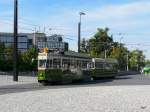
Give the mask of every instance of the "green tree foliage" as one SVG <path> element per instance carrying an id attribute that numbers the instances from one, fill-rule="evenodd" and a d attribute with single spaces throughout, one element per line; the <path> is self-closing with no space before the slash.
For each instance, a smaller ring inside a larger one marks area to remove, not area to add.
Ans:
<path id="1" fill-rule="evenodd" d="M 4 44 L 0 42 L 0 60 L 3 60 L 4 56 L 4 52 L 5 46 Z"/>
<path id="2" fill-rule="evenodd" d="M 35 70 L 37 67 L 37 58 L 38 52 L 35 48 L 31 48 L 26 51 L 27 52 L 22 53 L 18 53 L 18 66 L 19 70 L 23 71 L 30 70 Z M 0 43 L 0 70 L 4 71 L 8 71 L 13 69 L 13 48 L 11 47 L 7 47 L 7 49 L 3 43 Z"/>
<path id="3" fill-rule="evenodd" d="M 31 48 L 29 49 L 25 52 L 20 55 L 20 57 L 19 66 L 20 70 L 35 70 L 37 67 L 37 63 L 36 59 L 37 61 L 38 51 L 35 49 L 37 48 Z"/>
<path id="4" fill-rule="evenodd" d="M 139 50 L 135 50 L 131 52 L 130 51 L 130 55 L 129 64 L 131 69 L 139 71 L 145 64 L 145 57 L 143 53 L 143 51 Z"/>
<path id="5" fill-rule="evenodd" d="M 144 66 L 145 65 L 150 65 L 150 60 L 145 60 Z"/>
<path id="6" fill-rule="evenodd" d="M 88 53 L 89 49 L 88 48 L 88 42 L 84 37 L 81 42 L 81 52 L 84 53 Z"/>
<path id="7" fill-rule="evenodd" d="M 13 68 L 13 48 L 11 46 L 6 48 L 5 49 L 4 53 L 5 51 L 5 62 L 4 69 L 7 70 L 12 70 Z"/>
<path id="8" fill-rule="evenodd" d="M 5 62 L 4 61 L 4 51 L 5 47 L 4 44 L 0 42 L 0 71 L 3 67 Z"/>
<path id="9" fill-rule="evenodd" d="M 110 58 L 112 58 L 117 59 L 119 64 L 119 68 L 122 70 L 125 70 L 127 65 L 127 52 L 128 54 L 127 48 L 126 48 L 122 46 L 120 47 L 121 46 L 117 47 L 114 47 L 112 50 L 111 55 L 110 53 Z"/>
<path id="10" fill-rule="evenodd" d="M 128 49 L 122 44 L 117 42 L 114 42 L 112 34 L 111 36 L 108 34 L 109 28 L 103 28 L 105 29 L 99 28 L 96 34 L 94 36 L 87 40 L 83 39 L 81 44 L 81 48 L 83 53 L 87 53 L 91 55 L 93 57 L 102 58 L 106 57 L 104 56 L 106 53 L 108 59 L 109 58 L 113 58 L 117 59 L 119 64 L 119 68 L 122 70 L 126 70 L 127 63 L 127 59 L 129 59 L 129 65 L 130 69 L 137 69 L 137 64 L 139 69 L 144 63 L 143 64 L 145 57 L 142 51 L 137 50 L 130 53 Z M 127 54 L 129 54 L 129 57 L 127 57 Z"/>
<path id="11" fill-rule="evenodd" d="M 7 70 L 12 70 L 13 60 L 12 61 L 13 49 L 11 47 L 7 47 L 7 49 L 3 43 L 0 43 L 0 70 L 7 71 L 5 70 L 9 71 Z"/>
<path id="12" fill-rule="evenodd" d="M 98 30 L 96 34 L 91 38 L 85 42 L 86 41 L 82 41 L 81 47 L 82 49 L 84 44 L 84 50 L 82 51 L 86 52 L 85 51 L 90 54 L 91 54 L 91 56 L 95 57 L 99 57 L 103 58 L 104 56 L 105 51 L 106 49 L 108 54 L 109 54 L 111 49 L 113 40 L 112 36 L 109 36 L 108 33 L 109 29 L 107 28 L 104 29 L 98 28 Z"/>

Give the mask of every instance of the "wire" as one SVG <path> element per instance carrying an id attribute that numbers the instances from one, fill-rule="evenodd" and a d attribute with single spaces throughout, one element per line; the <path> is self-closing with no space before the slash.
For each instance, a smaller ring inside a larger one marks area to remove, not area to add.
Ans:
<path id="1" fill-rule="evenodd" d="M 35 30 L 28 28 L 20 26 L 19 27 L 20 29 L 33 31 Z M 0 23 L 2 23 L 7 24 L 12 26 L 14 24 L 9 22 L 4 21 Z"/>
<path id="2" fill-rule="evenodd" d="M 127 36 L 132 35 L 150 35 L 150 33 L 112 33 L 112 35 L 120 35 L 118 36 L 129 35 Z"/>
<path id="3" fill-rule="evenodd" d="M 20 25 L 21 24 L 26 25 L 34 27 L 39 27 L 39 25 L 33 24 L 30 22 L 24 21 L 26 20 L 18 19 Z M 3 21 L 13 22 L 12 21 L 14 20 L 12 18 L 8 18 L 4 20 Z"/>

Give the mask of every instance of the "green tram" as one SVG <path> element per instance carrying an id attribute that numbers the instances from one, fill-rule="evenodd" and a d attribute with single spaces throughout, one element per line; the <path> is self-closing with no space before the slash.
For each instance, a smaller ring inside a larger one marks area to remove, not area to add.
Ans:
<path id="1" fill-rule="evenodd" d="M 38 82 L 44 84 L 49 83 L 47 82 L 56 83 L 70 82 L 82 80 L 89 78 L 92 79 L 96 79 L 102 77 L 115 77 L 117 73 L 117 61 L 113 59 L 109 59 L 105 60 L 106 59 L 100 59 L 96 58 L 94 59 L 92 58 L 88 55 L 70 51 L 61 53 L 54 52 L 47 52 L 39 53 L 38 58 Z"/>
<path id="2" fill-rule="evenodd" d="M 88 55 L 76 53 L 77 52 L 73 52 L 69 51 L 71 52 L 57 53 L 39 53 L 38 58 L 38 82 L 44 83 L 51 82 L 70 82 L 78 80 L 82 80 L 84 77 L 83 72 L 87 70 L 88 69 L 87 66 L 91 61 L 91 57 L 88 56 Z"/>

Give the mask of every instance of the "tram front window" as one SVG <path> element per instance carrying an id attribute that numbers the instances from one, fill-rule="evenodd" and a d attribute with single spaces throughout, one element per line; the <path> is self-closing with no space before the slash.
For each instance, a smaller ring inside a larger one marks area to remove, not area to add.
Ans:
<path id="1" fill-rule="evenodd" d="M 39 60 L 39 68 L 46 68 L 46 60 Z"/>

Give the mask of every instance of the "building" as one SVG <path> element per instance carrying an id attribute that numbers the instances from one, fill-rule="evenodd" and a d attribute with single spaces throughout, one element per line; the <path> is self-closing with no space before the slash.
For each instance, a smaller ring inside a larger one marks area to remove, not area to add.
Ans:
<path id="1" fill-rule="evenodd" d="M 18 50 L 22 52 L 28 51 L 27 50 L 27 49 L 35 46 L 38 46 L 38 42 L 46 42 L 46 35 L 43 33 L 19 33 L 18 36 Z M 5 43 L 3 44 L 7 47 L 13 47 L 14 39 L 13 33 L 2 33 L 1 31 L 0 36 L 0 42 Z"/>
<path id="2" fill-rule="evenodd" d="M 67 51 L 68 49 L 68 44 L 67 42 L 63 42 L 63 39 L 61 35 L 55 35 L 57 34 L 50 36 L 46 36 L 45 33 L 19 33 L 18 36 L 18 50 L 22 52 L 28 51 L 26 50 L 33 47 L 39 48 L 38 49 L 40 50 L 46 47 L 47 47 L 51 50 L 60 50 Z M 3 44 L 7 47 L 13 47 L 14 39 L 13 33 L 2 33 L 1 31 L 0 36 L 0 42 L 5 43 Z"/>
<path id="3" fill-rule="evenodd" d="M 40 42 L 39 40 L 38 44 L 38 48 L 41 49 L 46 47 L 50 50 L 55 50 L 68 51 L 68 43 L 67 42 L 63 42 L 63 39 L 61 35 L 60 35 L 54 34 L 56 35 L 48 36 L 46 37 L 46 41 L 44 42 Z"/>
<path id="4" fill-rule="evenodd" d="M 47 38 L 45 33 L 30 33 L 32 34 L 28 34 L 28 40 L 30 44 L 31 42 L 33 47 L 34 46 L 38 47 L 38 43 L 41 42 L 46 42 Z"/>

